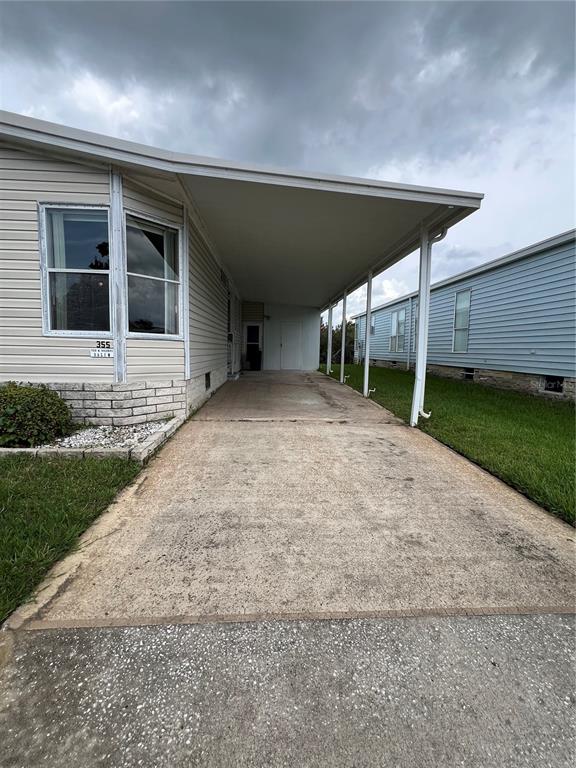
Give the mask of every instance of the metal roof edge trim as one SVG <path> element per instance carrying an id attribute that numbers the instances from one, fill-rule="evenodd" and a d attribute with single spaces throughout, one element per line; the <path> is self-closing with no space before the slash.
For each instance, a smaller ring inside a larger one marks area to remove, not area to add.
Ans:
<path id="1" fill-rule="evenodd" d="M 281 169 L 270 169 L 233 163 L 218 159 L 183 154 L 144 145 L 40 120 L 0 110 L 0 135 L 18 140 L 51 145 L 66 150 L 97 156 L 112 161 L 144 166 L 167 172 L 223 178 L 344 193 L 428 202 L 474 208 L 479 208 L 484 194 L 458 190 L 402 184 L 363 178 L 304 173 Z"/>

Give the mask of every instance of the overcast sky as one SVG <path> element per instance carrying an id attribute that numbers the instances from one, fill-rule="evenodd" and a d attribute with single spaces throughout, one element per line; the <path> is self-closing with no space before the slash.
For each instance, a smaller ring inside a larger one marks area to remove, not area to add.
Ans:
<path id="1" fill-rule="evenodd" d="M 242 3 L 146 2 L 0 3 L 0 104 L 3 109 L 180 151 L 257 163 L 485 192 L 482 210 L 455 227 L 433 251 L 433 279 L 437 280 L 574 227 L 574 4 L 570 2 L 463 2 Z M 375 280 L 375 305 L 416 288 L 418 262 L 414 254 Z M 362 309 L 362 290 L 350 301 L 350 311 Z"/>

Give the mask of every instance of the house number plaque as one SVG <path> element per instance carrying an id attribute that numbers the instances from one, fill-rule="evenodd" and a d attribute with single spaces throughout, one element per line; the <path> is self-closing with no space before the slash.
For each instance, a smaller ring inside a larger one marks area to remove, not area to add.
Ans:
<path id="1" fill-rule="evenodd" d="M 114 358 L 114 351 L 112 346 L 112 342 L 108 340 L 96 341 L 96 348 L 90 348 L 90 358 Z"/>

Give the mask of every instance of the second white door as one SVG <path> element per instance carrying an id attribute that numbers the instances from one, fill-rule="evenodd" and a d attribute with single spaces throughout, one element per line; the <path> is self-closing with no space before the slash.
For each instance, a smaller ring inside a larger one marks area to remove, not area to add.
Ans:
<path id="1" fill-rule="evenodd" d="M 302 328 L 300 322 L 281 322 L 281 368 L 288 370 L 302 370 Z"/>

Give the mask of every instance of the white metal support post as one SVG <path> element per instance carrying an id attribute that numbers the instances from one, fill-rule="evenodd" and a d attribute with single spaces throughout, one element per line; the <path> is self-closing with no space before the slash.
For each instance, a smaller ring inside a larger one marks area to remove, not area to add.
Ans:
<path id="1" fill-rule="evenodd" d="M 427 273 L 427 298 L 425 304 L 425 318 L 423 339 L 424 355 L 424 361 L 422 382 L 420 390 L 419 415 L 429 419 L 430 413 L 424 413 L 424 403 L 426 383 L 427 361 L 427 357 L 429 330 L 430 306 L 431 267 L 432 249 L 433 240 L 429 237 L 428 244 Z"/>
<path id="2" fill-rule="evenodd" d="M 326 371 L 327 375 L 330 375 L 331 371 L 332 357 L 332 321 L 333 307 L 331 303 L 328 312 L 328 318 L 327 341 L 327 348 Z"/>
<path id="3" fill-rule="evenodd" d="M 424 403 L 426 372 L 430 303 L 431 257 L 433 243 L 440 242 L 446 235 L 446 228 L 433 238 L 429 237 L 428 231 L 422 229 L 420 253 L 418 327 L 416 339 L 416 372 L 410 422 L 411 426 L 417 426 L 419 414 L 426 418 L 431 415 L 424 412 Z"/>
<path id="4" fill-rule="evenodd" d="M 421 236 L 419 274 L 419 291 L 418 296 L 419 300 L 418 323 L 416 353 L 416 371 L 411 412 L 410 425 L 417 426 L 418 418 L 423 406 L 427 356 L 427 342 L 428 308 L 430 297 L 430 283 L 431 251 L 428 230 L 422 230 Z"/>
<path id="5" fill-rule="evenodd" d="M 424 402 L 426 379 L 426 368 L 429 330 L 430 312 L 431 299 L 430 296 L 431 266 L 432 248 L 433 244 L 443 240 L 448 230 L 444 229 L 439 233 L 428 241 L 428 296 L 426 304 L 426 314 L 424 339 L 425 349 L 425 363 L 423 373 L 423 381 L 420 394 L 419 414 L 429 419 L 430 414 L 424 413 Z"/>
<path id="6" fill-rule="evenodd" d="M 371 324 L 371 309 L 372 287 L 372 271 L 369 271 L 367 279 L 366 317 L 365 329 L 364 360 L 364 372 L 363 393 L 364 397 L 369 397 L 369 370 L 370 348 Z"/>
<path id="7" fill-rule="evenodd" d="M 346 312 L 347 294 L 346 289 L 343 294 L 342 307 L 341 339 L 340 381 L 340 383 L 344 383 L 345 379 L 345 373 L 344 369 L 345 363 L 346 331 L 347 326 L 346 323 Z"/>

